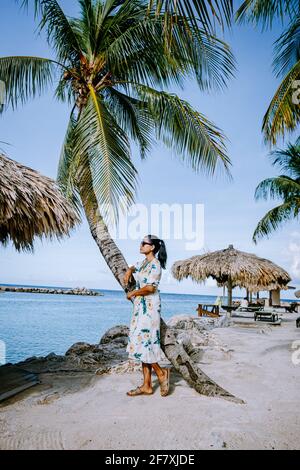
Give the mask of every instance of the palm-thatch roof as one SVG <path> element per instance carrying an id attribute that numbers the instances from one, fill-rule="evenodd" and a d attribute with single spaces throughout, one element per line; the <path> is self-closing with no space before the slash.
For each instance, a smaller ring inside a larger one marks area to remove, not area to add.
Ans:
<path id="1" fill-rule="evenodd" d="M 216 280 L 219 287 L 227 284 L 231 281 L 231 288 L 238 286 L 246 288 L 251 292 L 256 292 L 260 290 L 287 289 L 287 285 L 291 279 L 288 273 L 283 269 L 274 263 L 267 259 L 258 257 L 254 254 L 240 251 L 233 248 L 232 244 L 226 249 L 225 249 L 194 256 L 185 260 L 175 262 L 172 267 L 172 274 L 179 281 L 188 277 L 199 283 L 204 282 L 209 276 Z"/>
<path id="2" fill-rule="evenodd" d="M 79 222 L 79 218 L 70 204 L 62 194 L 54 180 L 44 176 L 32 169 L 22 165 L 1 154 L 0 155 L 0 244 L 6 244 L 11 240 L 17 250 L 31 250 L 33 247 L 33 241 L 36 236 L 41 237 L 45 236 L 51 238 L 55 237 L 59 239 L 63 236 L 69 234 L 69 231 Z"/>

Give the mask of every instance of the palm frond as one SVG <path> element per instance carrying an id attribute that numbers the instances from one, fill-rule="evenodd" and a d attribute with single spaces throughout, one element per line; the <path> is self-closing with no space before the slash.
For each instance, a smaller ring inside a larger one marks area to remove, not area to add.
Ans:
<path id="1" fill-rule="evenodd" d="M 286 202 L 270 210 L 259 222 L 253 234 L 252 238 L 254 243 L 257 243 L 258 239 L 260 239 L 271 234 L 271 233 L 279 228 L 283 223 L 288 221 L 293 218 L 298 217 L 299 213 L 300 205 L 300 197 L 296 201 L 294 200 Z"/>
<path id="2" fill-rule="evenodd" d="M 300 183 L 289 177 L 285 175 L 280 175 L 280 176 L 263 180 L 257 187 L 255 191 L 255 200 L 264 199 L 264 200 L 271 199 L 282 199 L 286 201 L 294 197 L 300 197 Z"/>
<path id="3" fill-rule="evenodd" d="M 139 145 L 142 159 L 144 159 L 151 148 L 152 140 L 152 131 L 154 127 L 154 123 L 145 103 L 121 92 L 115 88 L 107 88 L 105 103 L 110 112 L 123 130 L 130 135 L 133 140 Z"/>
<path id="4" fill-rule="evenodd" d="M 70 82 L 65 80 L 63 76 L 59 78 L 59 80 L 55 90 L 55 96 L 59 101 L 68 103 L 68 105 L 72 106 L 76 100 L 76 96 L 70 84 Z"/>
<path id="5" fill-rule="evenodd" d="M 10 57 L 0 57 L 0 79 L 5 85 L 6 104 L 16 110 L 18 104 L 23 104 L 30 99 L 41 94 L 47 90 L 48 86 L 52 84 L 57 64 L 53 61 L 45 58 L 35 57 L 25 57 L 14 56 Z"/>
<path id="6" fill-rule="evenodd" d="M 152 116 L 158 138 L 162 140 L 167 146 L 173 149 L 180 155 L 183 162 L 188 163 L 196 171 L 202 170 L 208 174 L 213 175 L 218 164 L 222 164 L 222 168 L 226 171 L 227 175 L 230 176 L 229 168 L 230 160 L 226 153 L 225 139 L 220 129 L 213 124 L 202 114 L 194 110 L 187 102 L 182 100 L 176 95 L 158 91 L 146 86 L 138 84 L 131 84 L 133 90 L 141 100 L 145 101 Z"/>
<path id="7" fill-rule="evenodd" d="M 273 67 L 277 77 L 287 75 L 291 69 L 300 59 L 300 18 L 298 15 L 291 23 L 286 31 L 276 40 L 275 45 L 275 58 L 273 63 Z"/>
<path id="8" fill-rule="evenodd" d="M 166 48 L 164 37 L 164 27 L 165 15 L 158 16 L 149 14 L 146 18 L 137 17 L 137 21 L 132 20 L 132 25 L 114 37 L 108 36 L 104 38 L 104 43 L 108 43 L 105 52 L 107 66 L 117 76 L 129 81 L 142 82 L 151 86 L 160 86 L 174 84 L 182 86 L 184 78 L 193 76 L 197 79 L 200 89 L 205 90 L 223 88 L 226 84 L 228 79 L 232 77 L 235 69 L 235 59 L 228 45 L 214 36 L 206 34 L 204 30 L 195 29 L 190 23 L 188 33 L 186 29 L 187 20 L 182 17 L 173 18 L 172 39 Z M 118 14 L 124 13 L 127 20 L 127 13 L 123 12 L 124 6 Z"/>
<path id="9" fill-rule="evenodd" d="M 278 18 L 283 22 L 285 15 L 292 19 L 299 13 L 299 0 L 245 0 L 238 9 L 235 16 L 237 22 L 241 23 L 246 22 L 251 22 L 255 24 L 261 23 L 263 29 L 270 27 L 272 27 L 274 19 Z"/>
<path id="10" fill-rule="evenodd" d="M 33 4 L 35 17 L 36 17 L 41 13 L 42 1 L 44 0 L 15 0 L 16 3 L 20 4 L 21 8 L 28 10 L 29 4 Z"/>
<path id="11" fill-rule="evenodd" d="M 272 100 L 264 117 L 262 129 L 265 137 L 265 141 L 275 145 L 279 136 L 283 136 L 284 137 L 287 131 L 293 131 L 299 122 L 300 118 L 299 96 L 300 64 L 299 60 L 284 79 L 277 90 Z"/>
<path id="12" fill-rule="evenodd" d="M 72 28 L 72 26 L 59 4 L 56 0 L 42 0 L 41 3 L 42 18 L 39 26 L 41 30 L 46 29 L 49 44 L 56 50 L 58 61 L 64 63 L 68 62 L 73 64 L 79 61 L 81 50 L 78 42 L 78 38 Z"/>
<path id="13" fill-rule="evenodd" d="M 87 53 L 90 57 L 94 57 L 101 52 L 102 45 L 105 43 L 105 38 L 108 31 L 115 33 L 116 31 L 120 26 L 120 20 L 119 15 L 124 16 L 124 11 L 126 6 L 130 5 L 130 10 L 132 14 L 137 8 L 137 2 L 141 13 L 142 2 L 138 0 L 128 0 L 124 1 L 116 0 L 107 0 L 104 2 L 99 1 L 95 2 L 88 0 L 79 0 L 81 11 L 80 27 L 86 48 Z M 133 16 L 127 18 L 127 28 L 129 21 L 133 21 Z"/>
<path id="14" fill-rule="evenodd" d="M 78 190 L 78 181 L 80 165 L 80 154 L 75 155 L 74 148 L 74 143 L 77 121 L 74 112 L 74 107 L 71 113 L 65 139 L 62 148 L 59 161 L 57 176 L 57 182 L 64 196 L 70 201 L 79 217 L 82 207 Z"/>
<path id="15" fill-rule="evenodd" d="M 134 201 L 134 197 L 136 189 L 137 176 L 137 172 L 131 160 L 129 143 L 125 133 L 112 116 L 107 109 L 101 98 L 91 88 L 91 93 L 86 106 L 82 111 L 76 127 L 76 135 L 74 145 L 74 153 L 82 155 L 81 160 L 83 166 L 88 165 L 91 170 L 92 178 L 92 182 L 84 178 L 80 178 L 80 183 L 81 189 L 88 196 L 90 190 L 94 191 L 101 209 L 101 214 L 105 220 L 109 223 L 117 224 L 119 209 L 126 210 Z"/>
<path id="16" fill-rule="evenodd" d="M 149 5 L 156 8 L 157 13 L 166 12 L 172 14 L 178 14 L 191 20 L 194 27 L 199 27 L 204 30 L 209 34 L 215 33 L 216 28 L 216 24 L 220 26 L 223 29 L 231 24 L 233 12 L 233 0 L 153 0 L 149 0 Z M 166 29 L 171 27 L 167 16 Z"/>
<path id="17" fill-rule="evenodd" d="M 81 14 L 80 25 L 86 48 L 87 54 L 91 59 L 96 51 L 95 50 L 96 39 L 97 33 L 96 24 L 95 11 L 92 0 L 78 0 L 79 4 L 81 8 Z"/>
<path id="18" fill-rule="evenodd" d="M 270 158 L 273 166 L 279 166 L 280 170 L 284 172 L 292 178 L 296 179 L 300 178 L 300 138 L 298 138 L 294 144 L 289 143 L 286 149 L 277 149 L 273 150 L 270 154 Z"/>
<path id="19" fill-rule="evenodd" d="M 226 26 L 230 26 L 232 22 L 233 10 L 233 0 L 147 0 L 149 10 L 154 8 L 159 15 L 163 12 L 180 15 L 190 19 L 193 22 L 194 26 L 198 26 L 210 34 L 215 32 L 216 24 L 220 26 L 223 30 Z M 29 3 L 33 3 L 37 12 L 44 0 L 15 0 L 27 8 Z M 111 2 L 113 6 L 107 8 L 106 16 L 112 11 L 110 10 L 125 3 L 131 0 L 116 0 Z M 88 4 L 90 0 L 86 0 L 86 6 L 84 4 L 84 8 L 89 8 Z M 168 21 L 165 26 L 168 27 Z M 80 0 L 84 2 L 85 0 Z"/>

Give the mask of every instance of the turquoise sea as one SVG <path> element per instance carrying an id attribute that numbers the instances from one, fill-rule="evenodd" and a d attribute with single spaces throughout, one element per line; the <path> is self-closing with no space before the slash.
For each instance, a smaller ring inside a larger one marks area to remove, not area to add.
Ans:
<path id="1" fill-rule="evenodd" d="M 132 304 L 126 298 L 122 290 L 98 290 L 105 296 L 94 297 L 70 295 L 60 295 L 4 292 L 0 294 L 0 345 L 6 349 L 6 357 L 5 362 L 15 363 L 31 356 L 43 356 L 49 353 L 64 354 L 69 347 L 76 342 L 82 341 L 90 343 L 97 343 L 105 332 L 113 326 L 122 324 L 129 326 L 131 316 Z M 162 316 L 165 320 L 177 314 L 189 314 L 196 315 L 196 308 L 198 303 L 214 303 L 216 296 L 211 296 L 180 294 L 171 294 L 161 293 L 162 309 Z"/>

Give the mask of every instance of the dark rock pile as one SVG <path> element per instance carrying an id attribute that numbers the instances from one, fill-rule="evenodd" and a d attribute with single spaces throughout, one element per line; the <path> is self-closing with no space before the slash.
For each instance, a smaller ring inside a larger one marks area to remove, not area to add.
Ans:
<path id="1" fill-rule="evenodd" d="M 142 365 L 129 360 L 126 348 L 128 341 L 129 328 L 125 325 L 118 325 L 109 329 L 101 338 L 97 344 L 91 344 L 84 342 L 79 342 L 74 344 L 66 351 L 65 355 L 58 355 L 53 352 L 44 357 L 32 357 L 17 364 L 20 367 L 28 371 L 36 373 L 77 372 L 90 372 L 100 375 L 104 373 L 121 373 L 140 370 Z M 182 343 L 186 352 L 192 356 L 195 361 L 199 360 L 202 356 L 205 349 L 209 346 L 211 334 L 209 330 L 219 327 L 224 327 L 228 326 L 228 320 L 226 317 L 218 319 L 211 319 L 199 318 L 186 315 L 180 315 L 172 317 L 167 323 L 169 327 L 173 329 L 178 342 Z M 213 343 L 212 348 L 219 347 Z"/>
<path id="2" fill-rule="evenodd" d="M 76 295 L 81 295 L 94 296 L 105 295 L 96 291 L 88 289 L 84 287 L 83 288 L 65 289 L 48 288 L 30 287 L 18 287 L 4 286 L 0 286 L 0 291 L 5 292 L 17 292 L 34 293 L 53 294 Z"/>

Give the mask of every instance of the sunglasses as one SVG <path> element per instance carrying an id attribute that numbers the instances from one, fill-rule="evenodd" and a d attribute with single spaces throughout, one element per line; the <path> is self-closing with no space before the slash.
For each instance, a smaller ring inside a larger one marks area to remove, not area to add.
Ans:
<path id="1" fill-rule="evenodd" d="M 147 245 L 153 245 L 153 243 L 149 243 L 144 241 L 141 241 L 140 245 L 142 246 Z"/>

